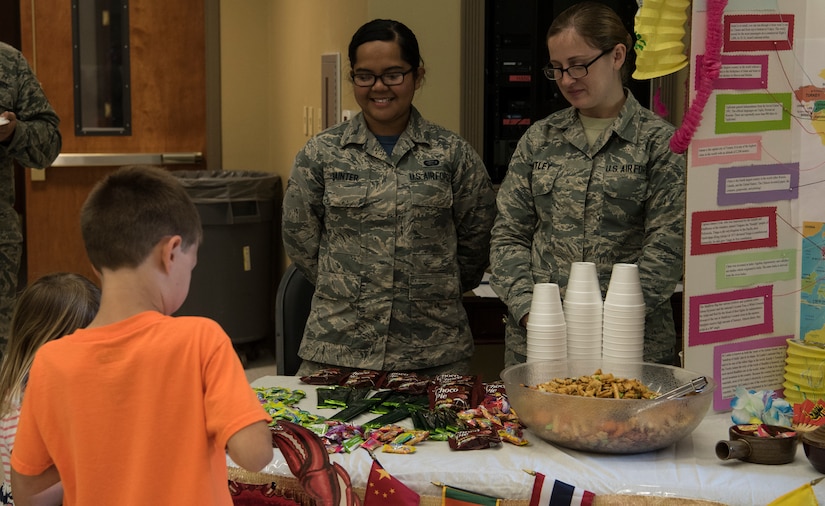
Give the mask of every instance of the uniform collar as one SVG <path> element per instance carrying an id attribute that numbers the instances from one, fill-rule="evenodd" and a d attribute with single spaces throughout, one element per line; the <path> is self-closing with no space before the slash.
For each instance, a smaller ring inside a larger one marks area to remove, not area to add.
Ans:
<path id="1" fill-rule="evenodd" d="M 375 140 L 375 136 L 368 128 L 362 112 L 359 112 L 347 125 L 341 137 L 341 147 L 351 144 L 366 145 L 370 139 Z M 428 144 L 429 142 L 425 135 L 426 127 L 426 122 L 414 106 L 411 109 L 410 119 L 406 129 L 401 134 L 399 138 L 400 143 L 404 138 L 408 138 L 414 143 L 419 144 L 421 143 Z"/>
<path id="2" fill-rule="evenodd" d="M 641 106 L 629 89 L 625 88 L 626 100 L 620 111 L 617 119 L 610 128 L 619 136 L 627 141 L 635 143 L 638 137 L 639 128 L 638 121 L 638 116 Z M 576 109 L 570 107 L 548 117 L 548 124 L 561 130 L 564 131 L 574 127 L 581 128 L 579 118 Z"/>

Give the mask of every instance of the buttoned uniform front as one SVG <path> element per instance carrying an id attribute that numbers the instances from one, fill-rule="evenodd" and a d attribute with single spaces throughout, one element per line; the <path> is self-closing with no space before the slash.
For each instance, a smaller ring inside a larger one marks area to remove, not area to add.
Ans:
<path id="1" fill-rule="evenodd" d="M 491 286 L 507 305 L 509 310 L 505 339 L 508 355 L 508 365 L 512 365 L 511 354 L 526 356 L 526 329 L 518 324 L 530 308 L 533 284 L 543 282 L 558 283 L 564 294 L 572 261 L 591 261 L 597 266 L 602 293 L 606 292 L 614 263 L 638 263 L 646 307 L 644 357 L 646 361 L 672 363 L 674 358 L 675 330 L 670 298 L 683 273 L 685 190 L 685 159 L 669 150 L 668 142 L 674 130 L 673 126 L 640 105 L 629 90 L 625 90 L 627 98 L 618 116 L 593 145 L 589 145 L 576 109 L 569 108 L 550 115 L 531 126 L 518 143 L 497 197 L 498 213 L 492 235 L 491 256 Z"/>
<path id="2" fill-rule="evenodd" d="M 17 291 L 17 280 L 22 248 L 22 227 L 17 213 L 14 208 L 15 201 L 14 166 L 15 161 L 24 167 L 41 168 L 49 166 L 59 154 L 63 142 L 58 128 L 59 118 L 48 101 L 34 73 L 21 53 L 13 47 L 0 42 L 0 113 L 7 111 L 15 113 L 17 120 L 14 132 L 10 138 L 0 142 L 0 347 L 4 348 Z"/>
<path id="3" fill-rule="evenodd" d="M 495 214 L 495 198 L 490 179 L 478 154 L 459 135 L 423 119 L 418 111 L 412 107 L 409 123 L 389 156 L 368 128 L 362 113 L 313 137 L 296 157 L 284 197 L 283 236 L 286 253 L 317 287 L 299 353 L 304 360 L 342 366 L 381 370 L 417 370 L 447 364 L 472 356 L 474 347 L 467 316 L 462 304 L 463 292 L 478 286 L 488 262 L 490 232 Z"/>

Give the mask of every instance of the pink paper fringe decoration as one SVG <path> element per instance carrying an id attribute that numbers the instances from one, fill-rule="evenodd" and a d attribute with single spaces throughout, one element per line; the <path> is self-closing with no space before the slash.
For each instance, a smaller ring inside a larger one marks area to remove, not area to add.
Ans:
<path id="1" fill-rule="evenodd" d="M 723 12 L 727 4 L 727 0 L 707 0 L 707 33 L 705 54 L 703 58 L 702 68 L 697 70 L 699 75 L 696 98 L 685 115 L 682 124 L 674 133 L 669 144 L 671 150 L 676 153 L 685 153 L 701 121 L 702 114 L 706 104 L 713 90 L 713 83 L 718 77 L 721 67 L 722 25 L 721 21 Z"/>

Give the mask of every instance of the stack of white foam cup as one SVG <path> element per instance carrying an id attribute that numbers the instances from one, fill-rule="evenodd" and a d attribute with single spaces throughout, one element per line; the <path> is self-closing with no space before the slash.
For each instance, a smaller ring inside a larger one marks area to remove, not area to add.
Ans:
<path id="1" fill-rule="evenodd" d="M 604 358 L 616 361 L 640 362 L 643 360 L 645 307 L 637 264 L 614 264 L 603 306 L 603 330 L 602 353 Z"/>
<path id="2" fill-rule="evenodd" d="M 558 284 L 552 283 L 538 283 L 534 285 L 530 312 L 526 326 L 527 354 L 527 362 L 546 360 L 567 359 L 567 342 L 566 327 Z"/>
<path id="3" fill-rule="evenodd" d="M 596 265 L 591 262 L 572 262 L 563 303 L 564 316 L 567 327 L 567 345 L 568 359 L 599 359 L 602 355 L 602 321 L 603 303 Z"/>

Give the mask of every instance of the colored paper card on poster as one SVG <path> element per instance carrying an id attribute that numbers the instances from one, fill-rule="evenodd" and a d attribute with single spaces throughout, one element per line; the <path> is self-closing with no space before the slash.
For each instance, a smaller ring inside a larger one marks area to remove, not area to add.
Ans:
<path id="1" fill-rule="evenodd" d="M 799 163 L 788 163 L 786 164 L 777 164 L 729 167 L 720 169 L 718 175 L 717 204 L 721 206 L 739 205 L 749 203 L 761 203 L 788 200 L 796 200 L 799 195 Z"/>
<path id="2" fill-rule="evenodd" d="M 713 137 L 708 139 L 695 139 L 690 143 L 691 151 L 691 166 L 699 166 L 747 161 L 761 160 L 762 154 L 762 138 L 758 135 L 744 136 Z"/>
<path id="3" fill-rule="evenodd" d="M 728 255 L 721 255 L 716 258 L 716 287 L 721 289 L 742 287 L 795 279 L 797 275 L 797 250 L 793 249 L 776 250 L 752 252 Z"/>
<path id="4" fill-rule="evenodd" d="M 721 65 L 719 76 L 712 84 L 714 89 L 729 89 L 746 90 L 767 89 L 768 71 L 768 55 L 721 55 Z M 697 55 L 696 60 L 697 69 L 702 69 L 704 55 Z M 699 89 L 700 72 L 696 72 L 695 87 Z"/>
<path id="5" fill-rule="evenodd" d="M 717 411 L 730 410 L 730 403 L 733 398 L 737 387 L 747 385 L 748 389 L 778 391 L 782 389 L 787 344 L 786 340 L 794 336 L 779 336 L 768 338 L 744 341 L 716 346 L 713 351 L 713 375 L 719 386 L 714 392 L 713 409 Z"/>
<path id="6" fill-rule="evenodd" d="M 693 213 L 691 223 L 691 254 L 696 255 L 718 253 L 763 247 L 777 247 L 776 207 L 759 207 L 757 208 L 741 208 L 717 211 L 703 211 Z"/>
<path id="7" fill-rule="evenodd" d="M 748 133 L 778 130 L 790 130 L 791 120 L 790 114 L 792 99 L 791 93 L 779 93 L 775 94 L 717 94 L 716 99 L 716 121 L 715 134 L 742 133 Z"/>
<path id="8" fill-rule="evenodd" d="M 690 297 L 689 336 L 688 342 L 690 346 L 696 346 L 731 341 L 744 337 L 773 333 L 773 311 L 772 298 L 773 284 L 739 290 Z"/>
<path id="9" fill-rule="evenodd" d="M 794 26 L 794 14 L 772 14 L 725 15 L 723 22 L 724 27 L 723 44 L 723 52 L 732 52 L 743 51 L 748 52 L 789 50 L 793 48 Z"/>

